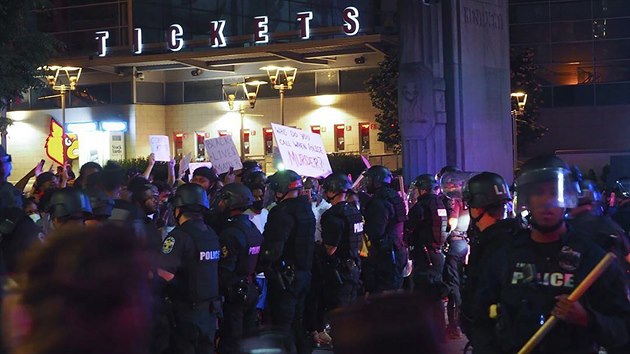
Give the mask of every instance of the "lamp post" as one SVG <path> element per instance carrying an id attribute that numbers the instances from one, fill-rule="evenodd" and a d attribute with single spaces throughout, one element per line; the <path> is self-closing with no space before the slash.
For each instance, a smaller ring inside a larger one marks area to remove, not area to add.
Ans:
<path id="1" fill-rule="evenodd" d="M 228 106 L 232 112 L 235 108 L 235 104 L 239 89 L 242 88 L 244 95 L 248 102 L 251 109 L 255 108 L 256 101 L 260 86 L 268 82 L 257 80 L 251 80 L 246 77 L 243 82 L 234 83 L 232 84 L 224 85 L 224 95 L 228 103 Z M 240 150 L 241 160 L 245 160 L 244 132 L 245 104 L 239 104 L 238 111 L 240 115 Z M 263 116 L 261 115 L 257 115 L 249 114 L 252 116 Z M 248 89 L 248 86 L 253 87 Z"/>
<path id="2" fill-rule="evenodd" d="M 510 95 L 512 106 L 511 114 L 512 116 L 512 124 L 513 146 L 513 165 L 515 172 L 518 166 L 517 145 L 517 122 L 519 121 L 518 117 L 524 114 L 525 107 L 527 99 L 527 94 L 523 92 L 515 92 Z"/>
<path id="3" fill-rule="evenodd" d="M 266 71 L 269 78 L 271 84 L 273 88 L 279 90 L 280 96 L 281 124 L 283 125 L 285 124 L 284 117 L 284 102 L 285 90 L 291 90 L 294 84 L 297 72 L 297 68 L 285 66 L 286 67 L 270 66 L 265 66 L 260 69 Z"/>
<path id="4" fill-rule="evenodd" d="M 56 97 L 61 97 L 62 122 L 62 126 L 65 130 L 65 119 L 66 97 L 66 92 L 75 90 L 83 68 L 78 67 L 58 66 L 47 66 L 39 69 L 44 71 L 45 78 L 48 84 L 54 91 L 58 91 L 60 94 L 42 97 L 39 99 L 44 99 Z"/>

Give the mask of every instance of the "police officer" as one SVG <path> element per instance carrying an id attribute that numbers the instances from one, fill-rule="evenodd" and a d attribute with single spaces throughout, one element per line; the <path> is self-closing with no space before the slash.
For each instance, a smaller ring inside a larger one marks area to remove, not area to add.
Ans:
<path id="1" fill-rule="evenodd" d="M 311 269 L 313 258 L 315 219 L 308 198 L 299 194 L 303 187 L 301 176 L 290 169 L 277 172 L 269 178 L 269 189 L 273 194 L 277 204 L 270 211 L 263 235 L 264 239 L 258 266 L 258 271 L 264 271 L 268 281 L 267 308 L 271 323 L 287 332 L 286 346 L 289 352 L 310 353 L 310 347 L 303 324 L 304 300 L 308 291 L 311 277 Z"/>
<path id="2" fill-rule="evenodd" d="M 474 351 L 478 353 L 508 353 L 517 351 L 551 314 L 561 321 L 542 341 L 536 348 L 536 353 L 596 353 L 599 345 L 613 348 L 628 342 L 628 319 L 630 315 L 630 303 L 627 298 L 622 274 L 617 265 L 613 263 L 578 301 L 569 301 L 568 296 L 603 257 L 604 251 L 587 238 L 569 229 L 565 220 L 566 209 L 577 206 L 578 189 L 566 164 L 555 155 L 534 157 L 524 164 L 516 182 L 516 196 L 517 206 L 527 208 L 531 213 L 531 229 L 521 231 L 515 239 L 496 252 L 482 270 L 475 297 L 478 319 L 474 326 L 487 341 L 475 343 Z"/>
<path id="3" fill-rule="evenodd" d="M 417 189 L 419 197 L 416 204 L 409 210 L 408 219 L 405 223 L 405 236 L 412 251 L 410 256 L 413 260 L 413 273 L 414 285 L 417 290 L 432 294 L 433 298 L 437 299 L 441 298 L 445 289 L 442 280 L 444 261 L 444 255 L 442 249 L 446 240 L 446 234 L 447 216 L 445 207 L 437 195 L 439 189 L 437 182 L 431 174 L 424 174 L 417 177 L 410 187 Z"/>
<path id="4" fill-rule="evenodd" d="M 520 223 L 515 219 L 506 219 L 507 204 L 512 200 L 508 185 L 500 175 L 490 172 L 483 172 L 472 177 L 465 185 L 462 193 L 464 202 L 468 205 L 471 222 L 468 234 L 470 238 L 470 254 L 465 271 L 466 276 L 462 288 L 462 301 L 460 311 L 460 320 L 462 329 L 474 347 L 486 338 L 476 338 L 474 310 L 474 298 L 480 271 L 485 265 L 505 243 L 510 242 L 521 229 Z"/>
<path id="5" fill-rule="evenodd" d="M 103 191 L 99 189 L 94 188 L 90 188 L 86 190 L 86 194 L 88 197 L 93 211 L 92 215 L 86 222 L 87 225 L 96 225 L 101 224 L 111 217 L 114 205 L 114 200 L 110 197 Z"/>
<path id="6" fill-rule="evenodd" d="M 337 307 L 349 305 L 356 299 L 360 284 L 360 262 L 359 253 L 362 240 L 364 225 L 362 216 L 355 206 L 350 204 L 346 200 L 346 192 L 351 189 L 351 184 L 346 174 L 341 173 L 335 173 L 327 176 L 323 183 L 324 198 L 333 206 L 323 213 L 321 220 L 323 242 L 327 256 L 328 274 L 325 278 L 329 280 L 324 290 L 328 305 L 326 309 L 331 310 Z"/>
<path id="7" fill-rule="evenodd" d="M 83 226 L 86 219 L 90 217 L 92 213 L 92 209 L 90 203 L 89 198 L 80 190 L 72 188 L 65 188 L 54 191 L 48 204 L 46 209 L 51 218 L 53 228 L 58 229 L 62 227 Z"/>
<path id="8" fill-rule="evenodd" d="M 403 271 L 407 261 L 407 254 L 403 242 L 403 224 L 406 219 L 406 208 L 404 202 L 397 192 L 390 187 L 392 180 L 392 173 L 384 166 L 376 165 L 369 168 L 363 175 L 363 184 L 367 192 L 371 197 L 366 203 L 364 208 L 365 232 L 371 244 L 367 261 L 364 268 L 366 292 L 376 293 L 388 290 L 396 290 L 402 287 Z"/>
<path id="9" fill-rule="evenodd" d="M 175 209 L 175 218 L 178 225 L 165 239 L 162 244 L 162 258 L 158 275 L 167 282 L 166 294 L 172 302 L 174 318 L 173 334 L 171 338 L 171 348 L 173 353 L 212 353 L 214 349 L 213 343 L 216 329 L 216 314 L 220 309 L 216 303 L 219 298 L 218 279 L 218 263 L 221 253 L 217 234 L 203 223 L 202 213 L 209 208 L 207 195 L 203 188 L 196 184 L 190 183 L 178 187 L 172 202 Z"/>
<path id="10" fill-rule="evenodd" d="M 578 202 L 578 206 L 570 211 L 569 225 L 573 228 L 593 238 L 594 242 L 606 251 L 615 253 L 623 269 L 626 269 L 626 275 L 630 277 L 630 242 L 627 235 L 621 227 L 607 216 L 603 215 L 602 194 L 597 190 L 594 182 L 590 180 L 582 180 L 580 183 L 580 192 Z"/>
<path id="11" fill-rule="evenodd" d="M 220 329 L 220 338 L 218 352 L 222 354 L 231 353 L 238 353 L 238 340 L 245 334 L 254 330 L 257 316 L 256 305 L 258 294 L 255 282 L 255 270 L 262 242 L 262 234 L 243 212 L 253 204 L 253 196 L 249 188 L 240 183 L 230 183 L 223 187 L 215 197 L 213 210 L 220 214 L 223 223 L 219 236 L 221 248 L 221 258 L 219 262 L 219 283 L 220 291 L 225 300 L 223 310 L 224 315 Z"/>

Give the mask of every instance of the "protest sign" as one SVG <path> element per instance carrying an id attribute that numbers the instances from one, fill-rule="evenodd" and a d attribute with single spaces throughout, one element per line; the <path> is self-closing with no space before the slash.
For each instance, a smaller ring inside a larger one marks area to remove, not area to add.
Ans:
<path id="1" fill-rule="evenodd" d="M 206 139 L 204 142 L 205 147 L 209 157 L 213 164 L 219 174 L 227 172 L 232 168 L 236 170 L 242 169 L 242 164 L 239 153 L 233 141 L 231 136 L 223 136 L 218 138 Z"/>
<path id="2" fill-rule="evenodd" d="M 292 170 L 301 175 L 312 177 L 325 177 L 332 173 L 332 170 L 320 135 L 315 133 L 308 132 L 272 123 L 272 128 L 282 159 L 285 168 Z"/>
<path id="3" fill-rule="evenodd" d="M 170 156 L 169 137 L 162 135 L 150 135 L 149 140 L 151 151 L 155 157 L 155 161 L 162 161 L 166 162 L 170 161 Z"/>

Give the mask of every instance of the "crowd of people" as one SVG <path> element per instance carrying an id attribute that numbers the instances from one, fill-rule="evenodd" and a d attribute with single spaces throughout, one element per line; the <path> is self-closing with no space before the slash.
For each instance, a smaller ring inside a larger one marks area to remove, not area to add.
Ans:
<path id="1" fill-rule="evenodd" d="M 534 350 L 538 353 L 630 353 L 630 242 L 630 179 L 620 179 L 608 197 L 602 197 L 594 182 L 583 178 L 556 156 L 540 156 L 525 163 L 512 187 L 496 172 L 468 173 L 451 166 L 419 176 L 405 189 L 385 166 L 371 166 L 355 181 L 344 171 L 336 171 L 324 178 L 301 176 L 290 170 L 281 170 L 268 177 L 256 161 L 244 161 L 242 170 L 219 174 L 212 166 L 179 173 L 175 159 L 167 163 L 168 176 L 155 175 L 152 155 L 146 171 L 126 170 L 111 160 L 104 167 L 92 162 L 82 165 L 77 178 L 64 166 L 56 172 L 43 171 L 43 161 L 14 186 L 6 181 L 11 172 L 11 157 L 0 146 L 0 246 L 4 287 L 2 314 L 3 350 L 12 353 L 251 353 L 265 351 L 281 353 L 311 353 L 315 347 L 333 347 L 336 353 L 443 352 L 442 342 L 466 336 L 474 353 L 515 353 L 551 315 L 561 321 Z M 578 301 L 568 297 L 608 251 L 617 256 L 614 262 Z M 35 181 L 30 191 L 25 190 L 33 177 Z"/>

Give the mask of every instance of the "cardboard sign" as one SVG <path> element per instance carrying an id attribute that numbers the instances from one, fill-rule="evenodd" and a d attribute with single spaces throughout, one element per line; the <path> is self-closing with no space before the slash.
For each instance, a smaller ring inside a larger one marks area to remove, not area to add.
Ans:
<path id="1" fill-rule="evenodd" d="M 212 168 L 213 164 L 210 162 L 190 162 L 188 166 L 189 170 L 190 168 L 190 173 L 191 179 L 194 172 L 197 168 L 204 167 Z"/>
<path id="2" fill-rule="evenodd" d="M 189 167 L 192 157 L 192 152 L 191 154 L 190 152 L 181 158 L 179 165 L 179 176 L 183 176 L 186 170 L 190 168 Z"/>
<path id="3" fill-rule="evenodd" d="M 273 133 L 277 143 L 282 159 L 285 168 L 292 170 L 301 175 L 311 177 L 325 177 L 332 173 L 332 169 L 321 138 L 321 135 L 272 123 Z"/>
<path id="4" fill-rule="evenodd" d="M 162 161 L 166 162 L 170 161 L 170 154 L 169 137 L 162 135 L 150 135 L 149 140 L 151 151 L 155 156 L 155 161 Z"/>
<path id="5" fill-rule="evenodd" d="M 214 166 L 219 174 L 227 172 L 232 168 L 238 170 L 243 168 L 239 153 L 233 141 L 231 136 L 223 136 L 218 138 L 206 139 L 204 143 L 207 153 Z"/>

